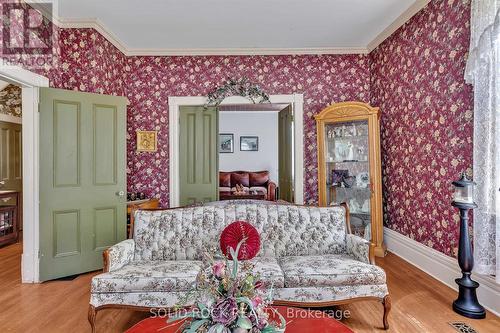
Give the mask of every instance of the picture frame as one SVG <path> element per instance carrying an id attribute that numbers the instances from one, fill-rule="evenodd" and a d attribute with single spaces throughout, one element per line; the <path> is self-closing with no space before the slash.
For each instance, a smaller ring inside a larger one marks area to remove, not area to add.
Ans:
<path id="1" fill-rule="evenodd" d="M 259 139 L 258 136 L 241 136 L 240 139 L 240 151 L 258 151 L 258 143 Z"/>
<path id="2" fill-rule="evenodd" d="M 152 131 L 138 130 L 136 131 L 137 137 L 137 151 L 140 152 L 156 152 L 157 150 L 157 131 Z"/>
<path id="3" fill-rule="evenodd" d="M 219 153 L 234 153 L 234 135 L 230 133 L 219 133 Z"/>

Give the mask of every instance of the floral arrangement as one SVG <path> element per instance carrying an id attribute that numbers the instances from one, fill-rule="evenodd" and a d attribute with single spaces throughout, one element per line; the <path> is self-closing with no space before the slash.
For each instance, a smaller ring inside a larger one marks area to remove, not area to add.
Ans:
<path id="1" fill-rule="evenodd" d="M 175 314 L 168 319 L 168 322 L 186 319 L 179 331 L 186 333 L 279 333 L 284 332 L 286 323 L 282 316 L 272 308 L 268 307 L 272 301 L 272 287 L 267 293 L 259 276 L 253 273 L 253 265 L 248 261 L 239 261 L 243 257 L 248 259 L 256 254 L 248 240 L 254 238 L 257 233 L 254 227 L 245 222 L 238 221 L 233 223 L 226 228 L 221 237 L 221 247 L 228 245 L 223 239 L 229 239 L 232 234 L 242 238 L 234 249 L 230 244 L 227 248 L 227 255 L 213 255 L 214 252 L 208 251 L 205 255 L 202 268 L 197 277 L 197 287 L 193 292 L 197 295 L 195 306 L 183 312 L 177 310 Z M 280 323 L 271 322 L 269 314 L 274 312 Z M 235 230 L 242 231 L 235 234 Z M 185 301 L 190 299 L 189 295 Z"/>
<path id="2" fill-rule="evenodd" d="M 218 107 L 226 97 L 235 96 L 240 96 L 245 97 L 249 99 L 254 103 L 270 103 L 270 99 L 268 94 L 263 91 L 258 85 L 251 84 L 246 78 L 242 78 L 238 80 L 229 79 L 221 86 L 218 87 L 212 91 L 207 95 L 208 100 L 205 106 L 205 108 L 212 106 Z"/>

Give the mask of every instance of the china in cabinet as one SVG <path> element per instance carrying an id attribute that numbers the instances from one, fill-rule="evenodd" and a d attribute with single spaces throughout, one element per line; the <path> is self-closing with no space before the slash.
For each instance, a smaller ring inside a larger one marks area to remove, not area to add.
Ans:
<path id="1" fill-rule="evenodd" d="M 349 208 L 349 220 L 351 232 L 372 242 L 375 246 L 375 254 L 382 257 L 385 253 L 385 246 L 383 242 L 383 226 L 380 143 L 380 132 L 379 109 L 360 102 L 341 102 L 328 107 L 315 116 L 317 124 L 318 154 L 318 171 L 319 205 L 326 206 L 347 203 Z"/>

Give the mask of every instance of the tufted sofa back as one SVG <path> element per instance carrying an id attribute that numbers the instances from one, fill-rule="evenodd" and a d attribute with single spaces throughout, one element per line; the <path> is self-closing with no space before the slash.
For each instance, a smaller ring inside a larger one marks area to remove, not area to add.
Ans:
<path id="1" fill-rule="evenodd" d="M 325 208 L 272 204 L 249 204 L 243 203 L 218 206 L 204 206 L 155 211 L 137 211 L 135 217 L 134 233 L 135 245 L 135 260 L 201 260 L 204 251 L 211 248 L 218 250 L 219 235 L 225 226 L 237 220 L 249 221 L 261 234 L 261 247 L 260 256 L 285 256 L 319 254 L 339 254 L 345 252 L 346 247 L 345 208 L 337 206 Z"/>

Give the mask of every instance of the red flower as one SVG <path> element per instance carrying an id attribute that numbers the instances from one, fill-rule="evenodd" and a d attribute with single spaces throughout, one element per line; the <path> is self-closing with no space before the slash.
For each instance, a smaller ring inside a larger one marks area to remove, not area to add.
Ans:
<path id="1" fill-rule="evenodd" d="M 225 256 L 232 259 L 229 249 L 232 248 L 236 252 L 237 245 L 242 241 L 238 254 L 238 260 L 249 260 L 256 256 L 260 249 L 260 237 L 258 231 L 250 223 L 242 221 L 235 221 L 226 227 L 223 231 L 220 237 L 220 247 Z"/>

